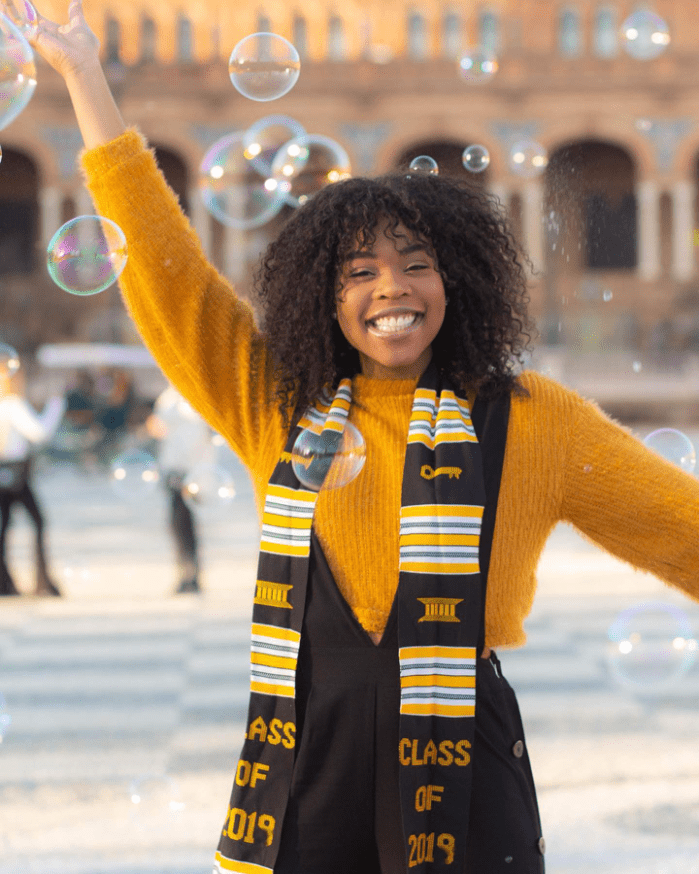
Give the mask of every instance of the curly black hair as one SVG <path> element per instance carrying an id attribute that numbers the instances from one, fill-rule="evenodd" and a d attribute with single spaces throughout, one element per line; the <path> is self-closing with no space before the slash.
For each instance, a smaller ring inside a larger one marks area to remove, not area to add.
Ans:
<path id="1" fill-rule="evenodd" d="M 435 365 L 462 391 L 474 386 L 483 396 L 492 397 L 507 392 L 529 394 L 517 380 L 516 367 L 536 331 L 527 309 L 529 301 L 525 267 L 528 258 L 519 249 L 496 199 L 460 179 L 422 173 L 393 173 L 374 178 L 353 178 L 326 186 L 293 214 L 264 253 L 256 273 L 253 294 L 261 329 L 276 364 L 279 408 L 288 425 L 295 421 L 326 385 L 335 389 L 341 378 L 361 372 L 359 353 L 348 343 L 333 316 L 344 261 L 351 250 L 372 246 L 379 223 L 388 218 L 394 231 L 400 223 L 433 254 L 448 298 L 445 320 L 431 347 Z"/>

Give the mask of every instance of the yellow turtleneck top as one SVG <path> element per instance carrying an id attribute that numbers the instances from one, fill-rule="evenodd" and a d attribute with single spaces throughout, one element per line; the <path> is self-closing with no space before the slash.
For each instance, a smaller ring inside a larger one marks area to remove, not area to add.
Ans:
<path id="1" fill-rule="evenodd" d="M 486 606 L 486 644 L 491 647 L 522 645 L 526 638 L 522 627 L 535 596 L 537 563 L 551 530 L 560 521 L 568 521 L 592 541 L 637 568 L 647 570 L 699 600 L 699 481 L 657 456 L 587 399 L 536 372 L 526 371 L 519 377 L 531 397 L 513 397 L 493 542 Z M 199 242 L 140 135 L 132 129 L 112 142 L 82 154 L 82 164 L 98 213 L 118 223 L 128 242 L 128 263 L 120 279 L 123 296 L 141 334 L 168 379 L 229 443 L 250 471 L 261 516 L 266 486 L 288 438 L 274 400 L 272 359 L 248 305 L 238 299 L 229 283 L 208 263 Z M 350 419 L 366 439 L 367 460 L 360 474 L 345 488 L 320 492 L 314 519 L 315 528 L 340 590 L 367 631 L 382 633 L 398 583 L 399 506 L 408 424 L 416 381 L 378 380 L 356 375 Z"/>

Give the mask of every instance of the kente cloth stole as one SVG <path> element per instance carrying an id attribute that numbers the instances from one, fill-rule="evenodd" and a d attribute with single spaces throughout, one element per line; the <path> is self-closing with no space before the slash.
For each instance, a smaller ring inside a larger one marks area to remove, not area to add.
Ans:
<path id="1" fill-rule="evenodd" d="M 400 517 L 400 560 L 397 596 L 401 696 L 399 756 L 401 802 L 408 868 L 419 874 L 463 871 L 469 819 L 478 647 L 483 640 L 483 599 L 479 565 L 479 545 L 485 498 L 481 453 L 467 401 L 455 395 L 431 363 L 419 381 L 414 396 L 407 440 Z M 270 480 L 265 503 L 252 627 L 250 705 L 244 746 L 235 773 L 233 791 L 215 861 L 214 873 L 271 874 L 275 868 L 295 758 L 295 675 L 303 624 L 314 509 L 318 495 L 300 484 L 289 463 L 294 444 L 303 427 L 323 427 L 322 437 L 336 447 L 351 406 L 351 380 L 342 380 L 333 398 L 326 395 L 308 410 L 294 429 Z"/>

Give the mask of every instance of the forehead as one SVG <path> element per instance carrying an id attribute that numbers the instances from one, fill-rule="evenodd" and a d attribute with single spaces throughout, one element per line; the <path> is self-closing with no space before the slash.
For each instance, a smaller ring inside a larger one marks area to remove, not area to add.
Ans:
<path id="1" fill-rule="evenodd" d="M 430 244 L 408 228 L 401 222 L 391 218 L 384 217 L 371 227 L 365 227 L 358 230 L 347 247 L 348 251 L 345 257 L 346 260 L 368 253 L 373 252 L 378 248 L 390 247 L 400 252 L 404 250 L 415 251 L 419 249 L 430 251 Z"/>

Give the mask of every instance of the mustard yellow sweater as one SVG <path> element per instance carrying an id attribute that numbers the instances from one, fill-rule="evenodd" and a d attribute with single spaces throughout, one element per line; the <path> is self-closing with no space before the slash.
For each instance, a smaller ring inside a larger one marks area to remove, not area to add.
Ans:
<path id="1" fill-rule="evenodd" d="M 699 600 L 699 482 L 649 451 L 625 429 L 612 421 L 593 403 L 536 372 L 526 371 L 520 377 L 532 397 L 513 398 L 491 559 L 486 610 L 486 644 L 492 647 L 522 645 L 526 638 L 522 627 L 535 595 L 537 564 L 550 532 L 560 520 L 569 522 L 593 542 L 634 566 L 650 572 Z M 116 221 L 127 237 L 129 257 L 120 281 L 126 303 L 144 340 L 169 380 L 230 444 L 251 473 L 260 514 L 267 484 L 287 439 L 275 402 L 271 358 L 249 308 L 207 261 L 197 237 L 166 184 L 140 134 L 133 129 L 107 145 L 82 154 L 83 167 L 98 213 Z M 406 438 L 415 380 L 388 381 L 356 376 L 353 382 L 353 405 L 349 417 L 366 439 L 367 461 L 360 475 L 345 488 L 320 493 L 314 525 L 338 585 L 364 628 L 375 633 L 383 631 L 398 582 L 399 507 Z"/>

